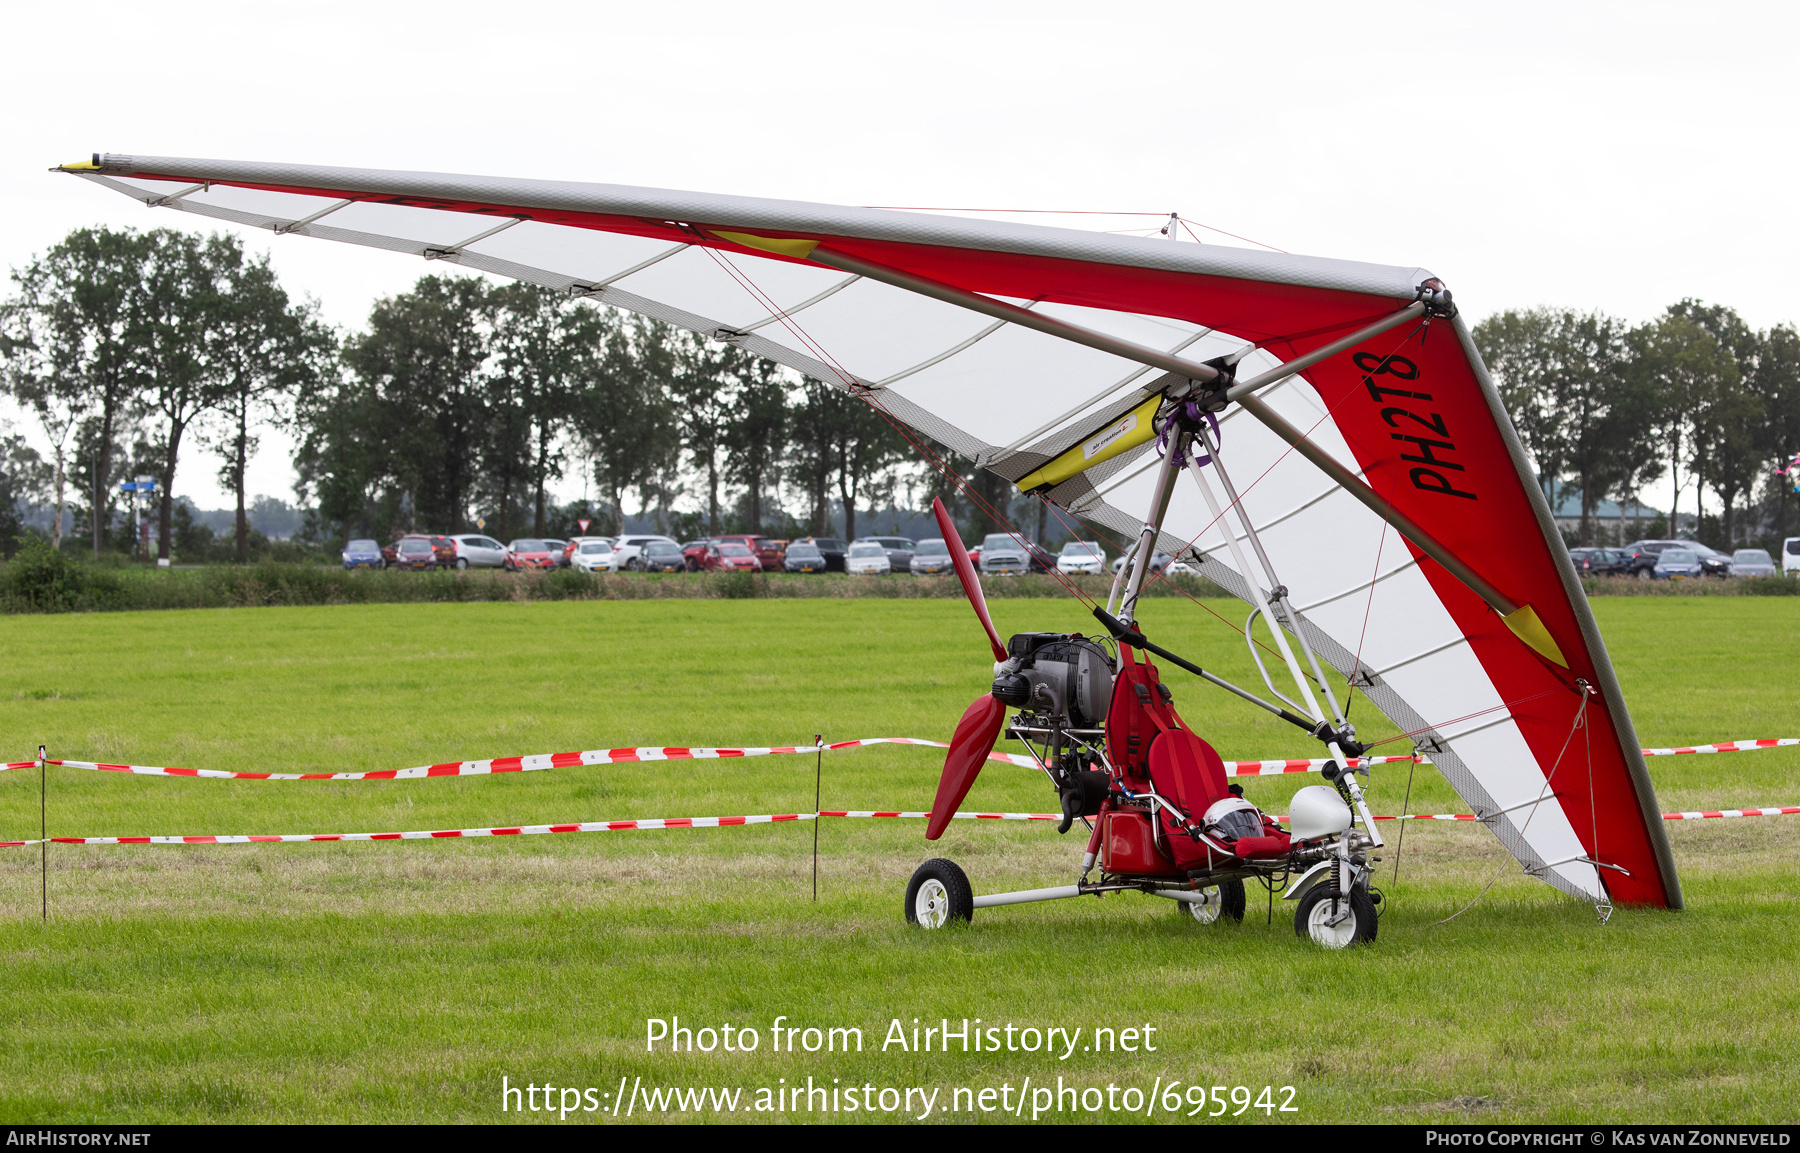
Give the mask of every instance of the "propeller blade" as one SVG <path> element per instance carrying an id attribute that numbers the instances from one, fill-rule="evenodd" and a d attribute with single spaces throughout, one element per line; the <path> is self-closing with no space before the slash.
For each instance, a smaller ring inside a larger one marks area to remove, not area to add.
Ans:
<path id="1" fill-rule="evenodd" d="M 935 840 L 941 835 L 971 788 L 1000 734 L 1006 711 L 1005 705 L 991 695 L 984 695 L 972 703 L 962 716 L 954 732 L 926 831 L 927 839 Z"/>
<path id="2" fill-rule="evenodd" d="M 933 510 L 963 589 L 989 638 L 995 661 L 1007 660 L 1007 652 L 990 617 L 976 571 L 960 538 L 959 533 L 941 499 L 934 497 Z"/>

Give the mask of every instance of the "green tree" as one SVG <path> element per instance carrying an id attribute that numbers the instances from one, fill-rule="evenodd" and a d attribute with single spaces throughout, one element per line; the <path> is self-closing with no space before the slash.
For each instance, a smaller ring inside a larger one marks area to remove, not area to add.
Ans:
<path id="1" fill-rule="evenodd" d="M 462 531 L 485 428 L 486 377 L 491 353 L 489 288 L 475 278 L 425 276 L 407 293 L 376 302 L 366 331 L 349 340 L 344 358 L 365 397 L 362 406 L 372 419 L 378 440 L 372 444 L 358 437 L 358 447 L 375 451 L 356 455 L 368 480 L 392 486 L 396 511 L 407 528 L 452 533 Z"/>
<path id="2" fill-rule="evenodd" d="M 1762 419 L 1754 438 L 1765 492 L 1774 509 L 1773 532 L 1777 542 L 1789 534 L 1794 483 L 1777 469 L 1786 469 L 1800 452 L 1800 331 L 1786 324 L 1774 326 L 1760 335 L 1759 350 L 1747 377 L 1750 389 L 1760 398 Z"/>
<path id="3" fill-rule="evenodd" d="M 716 534 L 723 531 L 720 516 L 720 491 L 723 474 L 723 460 L 740 384 L 730 369 L 740 351 L 732 345 L 710 341 L 695 334 L 683 332 L 674 339 L 674 371 L 666 382 L 682 447 L 689 461 L 704 477 L 707 533 Z"/>
<path id="4" fill-rule="evenodd" d="M 595 374 L 615 322 L 612 314 L 533 285 L 518 283 L 495 289 L 491 298 L 495 311 L 494 347 L 496 362 L 489 390 L 496 402 L 489 405 L 491 440 L 484 458 L 501 496 L 502 510 L 512 489 L 515 470 L 521 470 L 532 491 L 533 534 L 546 533 L 547 483 L 563 475 L 563 435 L 574 419 L 578 392 Z M 506 533 L 504 510 L 501 532 Z"/>
<path id="5" fill-rule="evenodd" d="M 1717 423 L 1729 416 L 1730 406 L 1726 401 L 1738 387 L 1739 375 L 1735 359 L 1710 332 L 1690 317 L 1672 313 L 1633 332 L 1634 372 L 1652 397 L 1662 456 L 1668 463 L 1677 511 L 1682 487 L 1682 468 L 1688 468 L 1695 481 L 1696 526 L 1708 463 L 1717 464 L 1723 432 Z"/>
<path id="6" fill-rule="evenodd" d="M 248 463 L 259 445 L 251 427 L 262 422 L 291 426 L 296 398 L 328 379 L 337 368 L 337 337 L 318 317 L 313 303 L 293 304 L 264 257 L 245 261 L 240 250 L 225 268 L 219 269 L 221 291 L 207 356 L 214 376 L 216 426 L 209 430 L 208 444 L 224 460 L 218 479 L 234 494 L 236 514 L 232 554 L 238 563 L 248 562 L 251 542 L 245 480 Z"/>
<path id="7" fill-rule="evenodd" d="M 145 286 L 150 253 L 157 241 L 133 230 L 78 229 L 12 276 L 17 293 L 9 315 L 25 318 L 10 328 L 8 348 L 16 347 L 12 338 L 24 333 L 42 372 L 35 387 L 78 416 L 77 423 L 93 420 L 89 439 L 95 455 L 86 465 L 94 556 L 99 557 L 112 500 L 116 440 L 136 414 L 145 377 L 142 350 L 146 343 Z"/>
<path id="8" fill-rule="evenodd" d="M 1632 343 L 1624 323 L 1598 312 L 1578 313 L 1571 310 L 1538 309 L 1503 313 L 1477 326 L 1474 336 L 1522 440 L 1537 462 L 1539 483 L 1554 496 L 1556 482 L 1567 477 L 1581 494 L 1579 538 L 1583 545 L 1594 543 L 1594 514 L 1601 500 L 1634 491 L 1656 467 L 1654 393 L 1631 367 Z"/>
<path id="9" fill-rule="evenodd" d="M 1564 314 L 1550 309 L 1510 310 L 1484 320 L 1471 333 L 1525 448 L 1536 464 L 1538 485 L 1551 493 L 1555 481 L 1561 478 L 1568 451 L 1565 411 L 1558 385 L 1572 370 L 1560 337 Z"/>
<path id="10" fill-rule="evenodd" d="M 725 371 L 736 379 L 733 402 L 727 421 L 725 441 L 728 449 L 727 478 L 745 488 L 749 532 L 764 533 L 764 496 L 779 467 L 786 448 L 790 428 L 789 385 L 777 363 L 728 346 Z"/>
<path id="11" fill-rule="evenodd" d="M 636 316 L 627 324 L 608 317 L 603 351 L 586 362 L 586 374 L 575 389 L 573 427 L 583 443 L 597 487 L 612 510 L 615 533 L 624 533 L 625 494 L 647 488 L 666 470 L 680 450 L 672 401 L 666 385 L 676 371 L 673 329 L 663 323 Z"/>
<path id="12" fill-rule="evenodd" d="M 887 472 L 904 457 L 905 444 L 886 415 L 875 407 L 877 401 L 860 395 L 845 394 L 848 402 L 839 410 L 833 437 L 838 491 L 845 519 L 845 538 L 856 540 L 855 521 L 857 502 L 876 487 Z"/>

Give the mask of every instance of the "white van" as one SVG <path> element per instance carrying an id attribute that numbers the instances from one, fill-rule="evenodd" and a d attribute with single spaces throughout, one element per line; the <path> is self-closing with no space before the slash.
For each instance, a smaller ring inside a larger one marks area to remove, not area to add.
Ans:
<path id="1" fill-rule="evenodd" d="M 1783 575 L 1793 575 L 1800 574 L 1800 537 L 1789 537 L 1784 541 L 1781 560 L 1782 571 Z"/>

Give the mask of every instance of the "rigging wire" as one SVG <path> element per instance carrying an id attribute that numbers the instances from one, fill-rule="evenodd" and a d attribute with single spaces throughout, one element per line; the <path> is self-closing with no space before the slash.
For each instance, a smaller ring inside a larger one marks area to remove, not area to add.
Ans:
<path id="1" fill-rule="evenodd" d="M 1524 822 L 1519 828 L 1519 834 L 1522 839 L 1536 813 L 1549 794 L 1563 758 L 1577 730 L 1587 728 L 1585 721 L 1589 698 L 1587 690 L 1584 686 L 1580 691 L 1579 702 L 1573 722 L 1538 798 L 1533 802 Z M 1503 859 L 1486 885 L 1461 909 L 1442 920 L 1432 923 L 1430 928 L 1447 924 L 1473 908 L 1491 889 L 1505 868 L 1507 860 Z M 1588 769 L 1591 780 L 1591 738 L 1588 747 Z"/>
<path id="2" fill-rule="evenodd" d="M 1348 721 L 1350 707 L 1353 702 L 1356 690 L 1355 679 L 1361 668 L 1360 659 L 1366 638 L 1368 624 L 1375 592 L 1379 580 L 1381 559 L 1387 533 L 1390 526 L 1388 519 L 1384 517 L 1382 534 L 1378 540 L 1378 547 L 1361 630 L 1351 672 L 1347 681 L 1347 699 L 1345 707 L 1345 720 Z"/>

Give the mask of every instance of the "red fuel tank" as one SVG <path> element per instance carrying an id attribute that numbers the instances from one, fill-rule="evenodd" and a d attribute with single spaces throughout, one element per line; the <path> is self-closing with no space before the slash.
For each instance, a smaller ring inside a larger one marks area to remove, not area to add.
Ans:
<path id="1" fill-rule="evenodd" d="M 1156 847 L 1152 824 L 1148 813 L 1134 809 L 1121 809 L 1106 814 L 1102 840 L 1102 864 L 1106 873 L 1160 876 L 1181 876 L 1174 864 Z"/>

